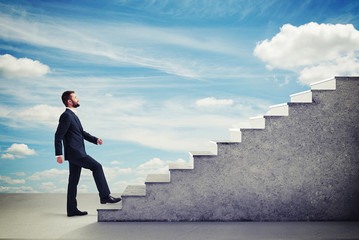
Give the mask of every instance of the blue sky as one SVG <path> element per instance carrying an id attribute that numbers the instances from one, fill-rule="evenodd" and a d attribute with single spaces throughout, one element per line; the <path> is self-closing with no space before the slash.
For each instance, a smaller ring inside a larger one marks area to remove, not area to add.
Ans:
<path id="1" fill-rule="evenodd" d="M 169 1 L 128 1 L 124 0 L 102 1 L 0 1 L 0 192 L 66 192 L 68 169 L 67 161 L 61 165 L 57 163 L 54 154 L 53 140 L 59 116 L 64 110 L 60 97 L 64 90 L 75 90 L 80 100 L 79 116 L 86 131 L 104 140 L 104 145 L 96 146 L 89 143 L 85 146 L 89 154 L 102 163 L 112 192 L 121 193 L 128 184 L 143 184 L 148 173 L 162 173 L 168 171 L 168 162 L 188 162 L 190 150 L 209 150 L 209 140 L 229 140 L 229 129 L 247 125 L 250 117 L 266 114 L 269 106 L 289 101 L 289 95 L 310 89 L 309 83 L 329 78 L 336 75 L 359 75 L 359 1 L 344 0 L 286 1 L 282 0 L 230 1 L 205 0 Z M 89 170 L 83 170 L 79 192 L 97 192 Z"/>

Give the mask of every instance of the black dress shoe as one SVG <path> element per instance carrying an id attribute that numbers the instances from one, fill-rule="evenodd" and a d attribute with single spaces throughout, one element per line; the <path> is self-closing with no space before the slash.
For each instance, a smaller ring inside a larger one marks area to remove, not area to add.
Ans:
<path id="1" fill-rule="evenodd" d="M 77 216 L 81 216 L 89 214 L 85 211 L 80 211 L 78 210 L 72 213 L 68 213 L 67 215 L 68 217 Z"/>
<path id="2" fill-rule="evenodd" d="M 116 203 L 121 201 L 121 198 L 115 198 L 110 195 L 105 198 L 101 198 L 100 202 L 102 203 L 100 204 L 112 203 Z"/>

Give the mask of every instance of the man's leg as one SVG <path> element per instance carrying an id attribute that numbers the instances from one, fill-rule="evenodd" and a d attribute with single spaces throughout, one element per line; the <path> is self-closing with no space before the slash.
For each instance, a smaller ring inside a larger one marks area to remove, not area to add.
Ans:
<path id="1" fill-rule="evenodd" d="M 81 167 L 78 166 L 69 162 L 69 178 L 68 182 L 67 199 L 67 212 L 68 214 L 72 214 L 78 211 L 77 206 L 77 202 L 76 198 L 77 194 L 77 186 L 80 178 L 81 172 Z"/>
<path id="2" fill-rule="evenodd" d="M 93 175 L 97 188 L 98 189 L 100 198 L 104 198 L 110 195 L 110 191 L 103 171 L 102 165 L 96 161 L 96 160 L 91 157 L 87 155 L 87 157 L 86 157 L 72 161 L 72 163 L 77 165 L 78 166 L 83 167 L 92 171 Z"/>

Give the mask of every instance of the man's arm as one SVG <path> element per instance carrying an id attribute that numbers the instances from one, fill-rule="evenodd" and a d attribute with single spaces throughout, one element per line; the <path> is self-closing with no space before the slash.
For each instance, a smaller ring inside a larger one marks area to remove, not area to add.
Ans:
<path id="1" fill-rule="evenodd" d="M 98 141 L 99 139 L 98 138 L 93 136 L 85 131 L 83 131 L 83 135 L 84 139 L 90 142 L 95 144 L 99 144 Z"/>
<path id="2" fill-rule="evenodd" d="M 55 139 L 54 143 L 55 147 L 55 154 L 57 158 L 57 162 L 59 163 L 63 163 L 62 144 L 63 139 L 71 123 L 68 115 L 66 114 L 62 114 L 59 120 L 59 124 L 56 131 L 55 135 Z"/>
<path id="3" fill-rule="evenodd" d="M 88 141 L 98 145 L 102 145 L 103 144 L 103 140 L 95 137 L 84 131 L 83 132 L 84 139 Z"/>

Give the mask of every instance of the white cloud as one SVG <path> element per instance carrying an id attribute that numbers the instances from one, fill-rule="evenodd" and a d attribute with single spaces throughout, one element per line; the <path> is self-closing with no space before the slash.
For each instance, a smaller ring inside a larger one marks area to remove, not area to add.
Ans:
<path id="1" fill-rule="evenodd" d="M 31 78 L 44 76 L 46 74 L 50 71 L 50 68 L 46 65 L 43 64 L 36 60 L 35 61 L 27 58 L 20 58 L 18 59 L 8 54 L 4 54 L 6 55 L 0 55 L 0 76 L 11 79 L 12 78 Z"/>
<path id="2" fill-rule="evenodd" d="M 165 162 L 158 158 L 154 158 L 144 163 L 137 167 L 137 170 L 141 171 L 142 170 L 150 170 L 154 169 L 157 170 L 164 167 L 165 166 Z"/>
<path id="3" fill-rule="evenodd" d="M 20 155 L 34 155 L 36 154 L 35 150 L 31 149 L 25 144 L 17 144 L 15 143 L 11 145 L 6 151 L 7 152 Z"/>
<path id="4" fill-rule="evenodd" d="M 294 71 L 299 73 L 299 81 L 305 84 L 321 80 L 337 75 L 345 75 L 349 74 L 354 75 L 359 74 L 359 66 L 358 62 L 359 48 L 359 31 L 351 24 L 344 25 L 340 24 L 320 24 L 312 22 L 298 27 L 289 24 L 283 25 L 279 33 L 270 40 L 267 39 L 258 43 L 254 51 L 254 55 L 258 57 L 268 64 L 267 66 L 270 70 L 276 68 Z"/>
<path id="5" fill-rule="evenodd" d="M 231 99 L 217 99 L 214 97 L 208 97 L 206 98 L 200 99 L 196 101 L 196 105 L 199 107 L 224 107 L 233 105 L 234 101 Z"/>
<path id="6" fill-rule="evenodd" d="M 36 105 L 33 107 L 20 111 L 12 111 L 7 115 L 11 115 L 11 118 L 24 121 L 30 121 L 44 124 L 45 125 L 52 126 L 56 126 L 56 123 L 57 125 L 60 114 L 64 111 L 64 107 L 55 107 L 44 104 L 39 104 L 41 105 Z"/>
<path id="7" fill-rule="evenodd" d="M 53 189 L 56 188 L 55 184 L 52 182 L 42 182 L 39 186 L 40 189 L 43 190 L 48 191 L 48 192 Z"/>
<path id="8" fill-rule="evenodd" d="M 7 153 L 5 154 L 1 154 L 1 158 L 4 159 L 9 159 L 13 160 L 16 159 L 16 156 L 12 154 Z"/>
<path id="9" fill-rule="evenodd" d="M 179 159 L 175 161 L 168 161 L 166 162 L 158 158 L 154 158 L 142 164 L 136 168 L 135 173 L 138 175 L 158 174 L 162 174 L 169 173 L 169 169 L 168 164 L 171 162 L 182 163 L 186 162 L 182 159 Z"/>
<path id="10" fill-rule="evenodd" d="M 10 173 L 17 176 L 26 176 L 26 173 L 24 172 L 13 172 L 15 173 Z"/>
<path id="11" fill-rule="evenodd" d="M 16 110 L 10 108 L 6 106 L 0 106 L 0 118 L 9 119 L 8 125 L 15 128 L 32 127 L 43 127 L 44 125 L 52 128 L 53 130 L 57 126 L 60 115 L 64 111 L 64 107 L 56 107 L 45 104 L 40 104 L 32 107 L 16 109 Z M 26 93 L 28 95 L 28 89 Z M 26 99 L 22 101 L 27 101 Z"/>
<path id="12" fill-rule="evenodd" d="M 59 188 L 54 184 L 56 183 L 50 182 L 43 182 L 37 186 L 38 188 L 41 192 L 50 193 L 65 193 L 66 191 L 66 189 L 64 188 Z M 82 185 L 81 185 L 78 190 L 80 190 L 77 192 L 85 193 L 88 191 L 84 192 L 83 189 Z"/>
<path id="13" fill-rule="evenodd" d="M 32 149 L 31 149 L 25 144 L 17 144 L 15 143 L 11 145 L 5 152 L 7 152 L 6 154 L 2 154 L 1 157 L 1 158 L 5 159 L 9 159 L 22 158 L 26 156 L 36 155 L 36 151 Z"/>
<path id="14" fill-rule="evenodd" d="M 106 177 L 108 180 L 112 180 L 115 179 L 121 175 L 127 175 L 132 173 L 133 172 L 131 168 L 124 168 L 114 167 L 110 168 L 106 167 L 103 167 L 104 172 Z"/>
<path id="15" fill-rule="evenodd" d="M 86 184 L 81 184 L 78 188 L 78 192 L 81 193 L 88 193 L 89 191 L 89 186 L 85 185 Z"/>
<path id="16" fill-rule="evenodd" d="M 299 81 L 303 83 L 309 84 L 314 81 L 322 79 L 323 80 L 331 77 L 340 75 L 343 76 L 355 76 L 359 75 L 359 60 L 358 56 L 354 56 L 354 54 L 349 54 L 343 57 L 339 57 L 332 61 L 328 61 L 317 65 L 304 67 L 304 69 L 300 71 Z"/>
<path id="17" fill-rule="evenodd" d="M 5 183 L 13 185 L 14 184 L 24 184 L 26 181 L 23 179 L 14 179 L 10 177 L 4 176 L 0 176 L 0 181 L 5 182 Z"/>
<path id="18" fill-rule="evenodd" d="M 288 76 L 284 76 L 284 77 L 280 79 L 276 78 L 278 77 L 274 75 L 272 78 L 274 82 L 277 84 L 278 84 L 279 87 L 282 87 L 289 84 L 290 80 L 290 77 Z M 271 78 L 267 78 L 268 82 L 269 80 L 270 82 Z"/>
<path id="19" fill-rule="evenodd" d="M 0 192 L 7 193 L 36 193 L 39 191 L 35 191 L 32 187 L 23 186 L 19 187 L 14 187 L 0 186 Z"/>
<path id="20" fill-rule="evenodd" d="M 59 179 L 67 177 L 68 173 L 68 170 L 60 170 L 56 169 L 52 168 L 54 169 L 45 170 L 41 172 L 37 172 L 27 178 L 30 180 L 37 180 L 50 179 L 55 178 Z"/>

